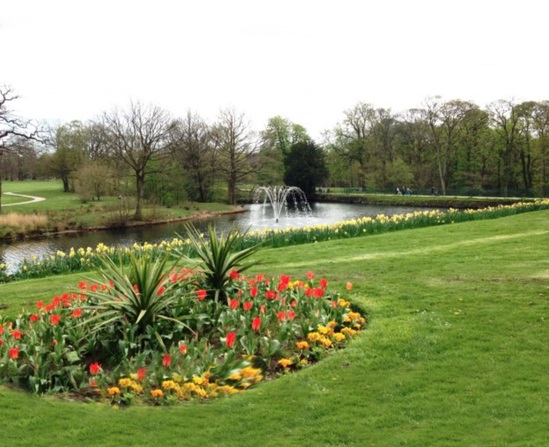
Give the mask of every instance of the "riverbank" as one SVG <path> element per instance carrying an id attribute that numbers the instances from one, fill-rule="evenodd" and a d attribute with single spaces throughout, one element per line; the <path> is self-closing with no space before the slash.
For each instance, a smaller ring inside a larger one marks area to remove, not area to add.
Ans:
<path id="1" fill-rule="evenodd" d="M 232 215 L 245 212 L 247 210 L 242 206 L 235 206 L 234 209 L 227 211 L 203 211 L 184 217 L 167 219 L 140 221 L 128 221 L 118 225 L 108 225 L 94 226 L 83 228 L 60 231 L 47 233 L 43 233 L 36 237 L 45 237 L 56 236 L 66 234 L 74 234 L 86 232 L 93 232 L 124 229 L 129 228 L 149 227 L 176 223 L 181 222 L 193 221 L 212 218 L 227 215 Z M 33 238 L 30 235 L 26 238 Z"/>
<path id="2" fill-rule="evenodd" d="M 371 205 L 396 206 L 431 207 L 431 208 L 478 209 L 503 205 L 508 205 L 520 202 L 525 202 L 534 201 L 534 199 L 514 198 L 478 197 L 444 196 L 410 195 L 369 194 L 353 193 L 348 194 L 332 193 L 321 193 L 316 195 L 317 201 Z"/>
<path id="3" fill-rule="evenodd" d="M 63 211 L 45 209 L 35 210 L 31 214 L 23 207 L 15 212 L 11 211 L 4 216 L 11 215 L 4 225 L 0 220 L 0 243 L 8 244 L 17 241 L 53 237 L 61 235 L 124 229 L 155 226 L 188 221 L 193 221 L 226 215 L 230 215 L 245 212 L 245 208 L 240 205 L 233 206 L 217 203 L 198 203 L 186 204 L 177 208 L 170 208 L 150 206 L 145 207 L 143 211 L 144 219 L 137 221 L 133 220 L 126 214 L 121 213 L 107 203 L 100 204 L 88 204 L 82 205 L 78 208 L 69 208 Z M 33 224 L 37 216 L 42 218 L 39 224 Z"/>
<path id="4" fill-rule="evenodd" d="M 349 204 L 323 203 L 312 206 L 314 212 L 319 207 L 323 210 L 329 209 L 332 222 L 312 225 L 309 216 L 298 225 L 299 218 L 287 217 L 294 223 L 286 227 L 258 226 L 243 239 L 239 249 L 255 246 L 278 248 L 290 245 L 299 245 L 343 238 L 343 239 L 423 227 L 475 220 L 489 219 L 549 208 L 549 200 L 464 211 L 455 209 L 444 210 L 392 206 L 386 207 Z M 179 223 L 159 227 L 132 229 L 127 228 L 122 231 L 89 232 L 81 235 L 65 235 L 61 237 L 16 243 L 0 248 L 0 282 L 4 282 L 70 272 L 87 270 L 101 263 L 101 255 L 106 250 L 112 255 L 126 257 L 128 246 L 135 250 L 145 250 L 152 255 L 156 252 L 172 251 L 172 243 L 180 251 L 185 244 L 185 227 Z M 223 232 L 234 226 L 245 231 L 250 229 L 250 216 L 254 221 L 259 217 L 252 212 L 243 216 L 244 222 L 239 222 L 236 216 L 201 221 L 193 224 L 202 232 L 208 231 L 208 226 L 214 225 L 217 232 Z M 345 208 L 361 211 L 361 216 L 345 215 Z M 378 210 L 369 216 L 364 216 L 365 209 Z M 392 209 L 392 213 L 383 212 L 381 208 Z"/>
<path id="5" fill-rule="evenodd" d="M 47 200 L 40 203 L 41 208 L 31 215 L 47 217 L 47 224 L 35 225 L 29 224 L 31 214 L 21 212 L 21 219 L 17 219 L 18 223 L 10 226 L 0 224 L 0 243 L 9 244 L 16 241 L 37 239 L 72 234 L 117 230 L 128 228 L 150 227 L 242 213 L 246 211 L 243 205 L 232 206 L 218 203 L 190 203 L 170 208 L 148 205 L 143 209 L 144 219 L 139 221 L 132 220 L 128 213 L 121 213 L 118 203 L 113 205 L 107 198 L 104 203 L 91 203 L 68 207 L 63 211 L 47 208 Z M 317 202 L 359 204 L 363 205 L 380 206 L 419 207 L 449 209 L 477 209 L 512 204 L 522 200 L 515 198 L 496 198 L 433 196 L 403 196 L 382 194 L 340 193 L 323 193 L 317 195 Z M 21 211 L 28 211 L 28 207 L 20 206 Z"/>

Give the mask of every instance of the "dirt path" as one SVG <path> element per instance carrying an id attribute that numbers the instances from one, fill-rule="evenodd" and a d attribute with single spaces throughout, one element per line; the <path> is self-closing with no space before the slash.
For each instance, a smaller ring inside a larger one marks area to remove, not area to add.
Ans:
<path id="1" fill-rule="evenodd" d="M 8 192 L 3 193 L 6 195 L 8 195 L 22 197 L 32 199 L 27 201 L 14 203 L 6 204 L 2 204 L 2 208 L 3 207 L 18 205 L 27 204 L 44 201 L 47 198 L 41 197 L 19 194 Z"/>

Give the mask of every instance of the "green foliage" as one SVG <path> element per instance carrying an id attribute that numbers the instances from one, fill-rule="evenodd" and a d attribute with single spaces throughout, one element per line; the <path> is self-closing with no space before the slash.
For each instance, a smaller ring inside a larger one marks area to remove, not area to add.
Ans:
<path id="1" fill-rule="evenodd" d="M 261 133 L 261 147 L 259 155 L 261 160 L 262 169 L 257 172 L 257 183 L 264 185 L 274 185 L 283 183 L 284 169 L 284 159 L 289 155 L 292 145 L 298 143 L 306 142 L 311 140 L 304 127 L 279 116 L 274 116 L 269 119 L 265 129 Z"/>
<path id="2" fill-rule="evenodd" d="M 109 255 L 103 254 L 100 258 L 102 265 L 100 272 L 104 286 L 93 290 L 87 288 L 84 293 L 87 298 L 87 309 L 92 315 L 84 322 L 92 327 L 92 335 L 107 345 L 117 345 L 118 339 L 127 339 L 136 349 L 156 348 L 158 344 L 165 350 L 164 339 L 172 337 L 173 324 L 168 328 L 161 324 L 161 321 L 169 321 L 181 329 L 185 326 L 183 319 L 186 317 L 184 311 L 188 297 L 181 283 L 170 281 L 166 275 L 168 257 L 165 253 L 155 256 L 149 252 L 130 252 L 126 265 L 120 255 L 116 263 Z M 165 328 L 166 332 L 161 331 Z"/>
<path id="3" fill-rule="evenodd" d="M 233 271 L 243 272 L 252 266 L 257 262 L 244 261 L 258 251 L 260 244 L 238 250 L 239 246 L 243 244 L 246 238 L 247 231 L 243 233 L 233 226 L 226 235 L 222 234 L 218 236 L 214 227 L 208 226 L 208 239 L 193 226 L 188 224 L 184 226 L 191 245 L 191 252 L 199 258 L 206 280 L 206 288 L 213 294 L 212 298 L 216 301 L 227 298 L 227 284 Z M 190 257 L 179 250 L 179 256 L 183 256 L 189 261 L 194 262 Z"/>
<path id="4" fill-rule="evenodd" d="M 105 162 L 93 160 L 89 160 L 77 169 L 74 174 L 76 180 L 75 191 L 83 201 L 101 200 L 104 197 L 113 193 L 117 182 L 114 170 Z"/>
<path id="5" fill-rule="evenodd" d="M 151 162 L 152 172 L 147 175 L 145 196 L 150 202 L 160 204 L 167 207 L 173 207 L 183 202 L 187 199 L 187 195 L 185 191 L 186 179 L 184 175 L 176 174 L 178 171 L 178 165 L 172 160 L 168 161 L 164 160 L 157 161 L 155 160 Z"/>
<path id="6" fill-rule="evenodd" d="M 284 159 L 284 165 L 285 169 L 284 176 L 284 181 L 287 186 L 296 186 L 303 190 L 309 201 L 314 198 L 316 187 L 322 185 L 328 176 L 328 171 L 323 150 L 311 140 L 303 142 L 299 142 L 292 145 L 289 153 Z"/>

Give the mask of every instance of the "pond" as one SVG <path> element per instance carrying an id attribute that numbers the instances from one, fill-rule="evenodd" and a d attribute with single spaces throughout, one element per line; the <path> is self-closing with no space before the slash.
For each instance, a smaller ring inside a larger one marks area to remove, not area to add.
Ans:
<path id="1" fill-rule="evenodd" d="M 209 225 L 214 225 L 218 231 L 227 231 L 233 224 L 239 228 L 255 230 L 310 226 L 318 224 L 329 224 L 362 217 L 374 217 L 381 213 L 389 216 L 417 211 L 420 208 L 412 207 L 378 206 L 340 203 L 318 203 L 311 203 L 311 211 L 306 213 L 300 210 L 289 208 L 282 211 L 279 223 L 275 222 L 272 208 L 267 204 L 259 204 L 247 205 L 244 212 L 204 219 L 193 220 L 193 224 L 202 231 L 206 230 Z M 153 243 L 176 237 L 176 234 L 185 235 L 184 222 L 113 230 L 64 234 L 45 238 L 22 241 L 0 245 L 0 263 L 10 263 L 9 271 L 15 271 L 18 265 L 23 259 L 40 258 L 54 254 L 58 251 L 68 252 L 72 246 L 76 249 L 90 247 L 95 249 L 100 242 L 109 246 L 127 246 L 147 242 Z"/>

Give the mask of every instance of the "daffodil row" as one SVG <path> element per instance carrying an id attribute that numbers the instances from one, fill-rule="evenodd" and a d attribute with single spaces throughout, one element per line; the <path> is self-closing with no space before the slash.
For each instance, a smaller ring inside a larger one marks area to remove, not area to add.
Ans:
<path id="1" fill-rule="evenodd" d="M 521 202 L 510 205 L 504 205 L 473 210 L 428 210 L 390 216 L 380 215 L 374 218 L 366 217 L 349 220 L 333 224 L 322 224 L 300 228 L 272 229 L 249 232 L 238 249 L 260 244 L 264 247 L 279 247 L 376 234 L 392 231 L 475 220 L 496 218 L 526 212 L 549 209 L 549 199 L 530 202 Z M 192 255 L 191 245 L 188 239 L 173 238 L 156 244 L 146 243 L 123 247 L 110 247 L 100 243 L 96 248 L 71 248 L 68 253 L 60 251 L 53 255 L 43 258 L 32 257 L 24 260 L 14 273 L 7 263 L 0 263 L 0 282 L 7 282 L 12 280 L 41 277 L 61 273 L 87 271 L 100 265 L 100 255 L 105 254 L 119 257 L 125 263 L 132 252 L 146 252 L 154 255 L 172 251 L 187 252 Z"/>

